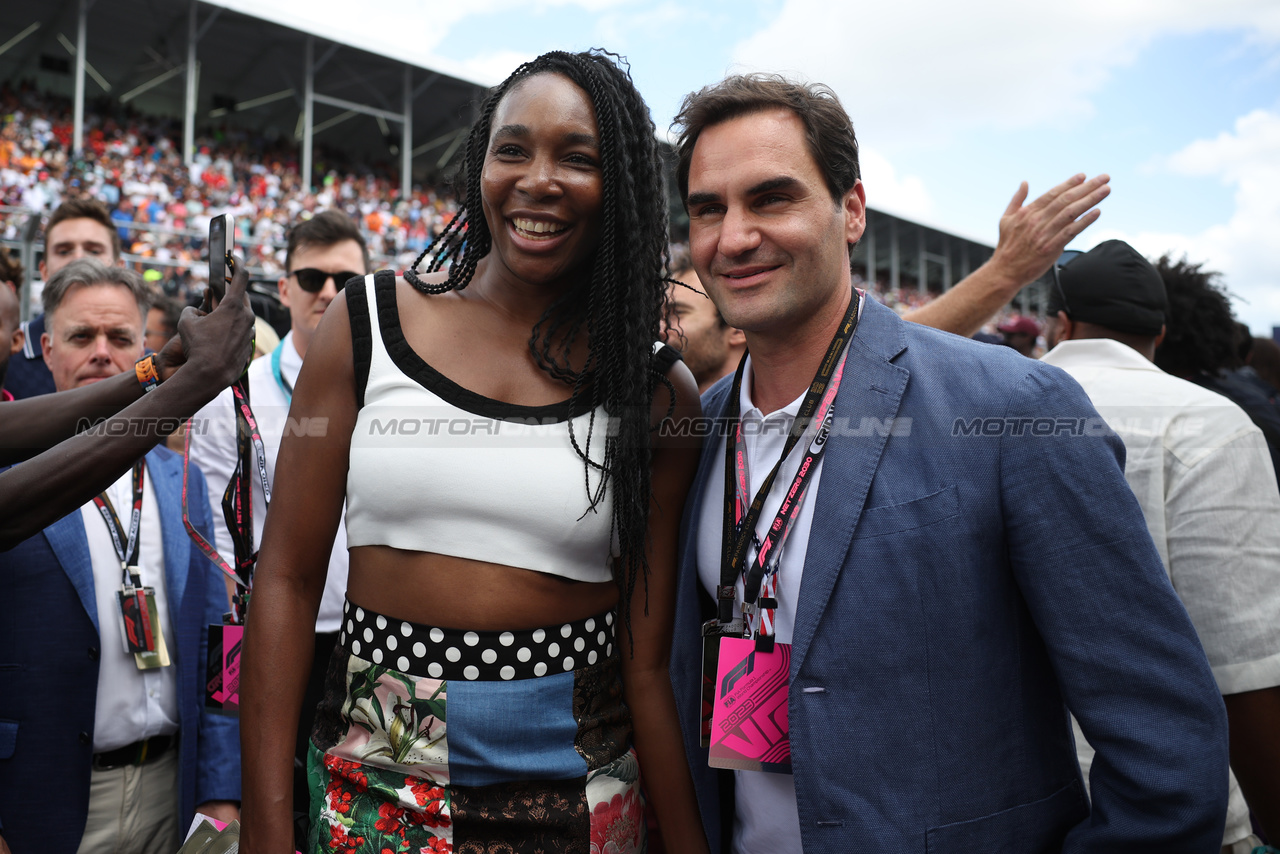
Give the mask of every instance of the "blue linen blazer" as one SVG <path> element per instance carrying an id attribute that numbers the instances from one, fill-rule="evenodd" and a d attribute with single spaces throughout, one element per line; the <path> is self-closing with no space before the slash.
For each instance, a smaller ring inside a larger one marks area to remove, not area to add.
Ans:
<path id="1" fill-rule="evenodd" d="M 82 837 L 87 815 L 100 647 L 98 620 L 114 617 L 97 613 L 92 570 L 81 513 L 77 510 L 0 556 L 0 585 L 4 602 L 0 618 L 0 833 L 14 853 L 74 854 Z M 147 473 L 156 495 L 162 529 L 166 590 L 175 642 L 171 654 L 176 669 L 180 731 L 179 750 L 180 827 L 186 828 L 197 804 L 211 799 L 240 799 L 239 727 L 236 719 L 203 709 L 208 624 L 219 623 L 227 608 L 226 589 L 216 568 L 190 541 L 181 518 L 182 457 L 157 447 L 146 456 Z M 202 473 L 192 465 L 188 493 L 192 524 L 212 542 L 211 517 Z"/>
<path id="2" fill-rule="evenodd" d="M 1082 389 L 1066 373 L 1015 353 L 903 321 L 887 308 L 869 300 L 847 356 L 832 439 L 825 455 L 796 614 L 788 711 L 799 815 L 804 852 L 981 852 L 987 854 L 1054 852 L 1217 852 L 1226 812 L 1227 734 L 1224 706 L 1192 625 L 1163 570 L 1135 499 L 1123 479 L 1123 444 L 1106 430 Z M 722 441 L 707 442 L 683 522 L 671 671 L 686 746 L 712 851 L 720 849 L 720 782 L 696 736 L 700 699 L 700 622 L 710 609 L 696 573 L 696 527 L 705 497 L 718 501 L 723 486 L 706 482 Z M 1099 755 L 1092 772 L 1092 811 L 1082 787 L 1066 710 L 1074 712 Z M 706 392 L 703 411 L 713 419 L 725 412 L 730 384 L 727 379 Z"/>

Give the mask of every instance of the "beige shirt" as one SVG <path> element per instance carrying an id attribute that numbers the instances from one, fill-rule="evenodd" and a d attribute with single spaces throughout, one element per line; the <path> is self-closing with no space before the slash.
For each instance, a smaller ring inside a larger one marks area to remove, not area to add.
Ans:
<path id="1" fill-rule="evenodd" d="M 1084 389 L 1101 415 L 1126 446 L 1125 477 L 1141 505 L 1147 526 L 1176 592 L 1187 609 L 1223 695 L 1280 686 L 1280 500 L 1274 470 L 1263 436 L 1242 409 L 1225 397 L 1165 373 L 1132 348 L 1107 338 L 1064 341 L 1044 356 L 1043 361 L 1066 370 Z M 1248 810 L 1233 774 L 1224 845 L 1250 835 Z M 1077 747 L 1086 776 L 1094 754 L 1076 725 Z"/>

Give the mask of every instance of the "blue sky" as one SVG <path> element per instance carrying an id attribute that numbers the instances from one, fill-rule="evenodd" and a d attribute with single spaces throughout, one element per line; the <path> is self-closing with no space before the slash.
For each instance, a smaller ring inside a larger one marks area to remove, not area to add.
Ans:
<path id="1" fill-rule="evenodd" d="M 1082 250 L 1112 236 L 1128 240 L 1151 257 L 1170 250 L 1223 273 L 1237 313 L 1259 335 L 1280 324 L 1280 4 L 1272 0 L 1078 0 L 1069 6 L 1008 0 L 900 0 L 896 3 L 847 3 L 837 7 L 821 0 L 749 0 L 702 2 L 655 0 L 471 0 L 465 3 L 383 0 L 353 20 L 348 0 L 218 0 L 220 2 L 489 84 L 498 81 L 520 62 L 547 50 L 603 46 L 630 57 L 635 81 L 664 130 L 685 93 L 735 70 L 769 70 L 828 83 L 840 94 L 860 133 L 868 204 L 994 244 L 999 216 L 1021 180 L 1030 181 L 1033 197 L 1075 172 L 1110 173 L 1114 189 L 1098 222 L 1073 244 Z"/>

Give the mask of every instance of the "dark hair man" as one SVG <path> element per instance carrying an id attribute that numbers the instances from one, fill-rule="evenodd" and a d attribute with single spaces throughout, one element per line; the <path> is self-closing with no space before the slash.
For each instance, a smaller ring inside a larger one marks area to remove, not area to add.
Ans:
<path id="1" fill-rule="evenodd" d="M 745 338 L 740 330 L 728 326 L 704 291 L 692 266 L 686 266 L 673 275 L 685 286 L 668 284 L 668 295 L 671 305 L 670 319 L 664 322 L 663 335 L 667 343 L 680 350 L 684 361 L 694 375 L 700 393 L 704 392 L 719 379 L 733 372 L 745 348 Z"/>
<path id="2" fill-rule="evenodd" d="M 144 346 L 149 350 L 157 352 L 171 340 L 176 331 L 184 306 L 181 302 L 174 298 L 163 294 L 155 294 L 147 313 L 144 336 Z"/>
<path id="3" fill-rule="evenodd" d="M 93 199 L 83 198 L 66 200 L 54 211 L 45 227 L 45 249 L 39 268 L 41 279 L 48 283 L 65 265 L 81 258 L 92 258 L 108 265 L 120 265 L 121 242 L 108 211 L 102 203 Z M 22 355 L 13 361 L 5 386 L 15 398 L 20 399 L 54 392 L 56 384 L 44 362 L 40 346 L 43 335 L 47 332 L 45 315 L 39 315 L 24 324 L 25 342 Z"/>
<path id="4" fill-rule="evenodd" d="M 252 404 L 261 435 L 268 477 L 273 479 L 278 450 L 287 429 L 323 429 L 322 425 L 287 423 L 292 391 L 313 334 L 338 290 L 352 277 L 366 275 L 369 263 L 365 240 L 350 217 L 339 210 L 327 210 L 295 225 L 287 237 L 286 274 L 279 282 L 280 301 L 289 308 L 292 327 L 273 352 L 252 362 L 247 372 Z M 339 630 L 348 577 L 348 557 L 345 526 L 340 523 L 330 557 L 326 584 L 317 618 L 315 654 L 298 733 L 297 756 L 305 770 L 312 715 L 321 695 L 323 676 Z M 237 464 L 236 423 L 231 392 L 227 390 L 193 418 L 190 457 L 207 475 L 209 501 L 216 508 Z M 255 543 L 261 543 L 267 508 L 260 484 L 256 481 L 253 503 Z M 215 525 L 216 546 L 223 557 L 233 555 L 232 535 L 220 517 Z M 295 779 L 295 810 L 307 813 L 305 772 Z"/>
<path id="5" fill-rule="evenodd" d="M 1265 828 L 1280 829 L 1280 784 L 1272 772 L 1280 766 L 1280 730 L 1268 722 L 1280 720 L 1280 628 L 1273 617 L 1280 612 L 1280 500 L 1263 434 L 1240 408 L 1224 397 L 1161 371 L 1151 360 L 1166 332 L 1167 296 L 1156 268 L 1125 242 L 1111 239 L 1056 270 L 1059 289 L 1052 295 L 1048 337 L 1054 346 L 1042 361 L 1063 368 L 1075 378 L 1127 447 L 1125 477 L 1135 493 L 1163 564 L 1195 625 L 1223 695 L 1229 720 L 1233 774 L 1229 780 L 1230 800 L 1223 848 L 1250 850 L 1262 843 L 1252 835 L 1246 798 Z M 1076 744 L 1086 774 L 1094 751 L 1080 736 Z"/>
<path id="6" fill-rule="evenodd" d="M 719 621 L 703 628 L 741 679 L 711 677 L 710 698 L 724 710 L 708 733 L 721 765 L 764 768 L 784 754 L 777 733 L 789 726 L 789 773 L 734 771 L 732 849 L 737 852 L 1116 851 L 1142 846 L 1173 853 L 1213 850 L 1222 838 L 1227 733 L 1221 699 L 1191 623 L 1169 583 L 1123 475 L 1121 441 L 1086 429 L 1099 418 L 1080 388 L 1065 373 L 1010 352 L 907 322 L 853 290 L 847 254 L 866 226 L 852 123 L 831 90 L 762 75 L 733 77 L 687 97 L 677 118 L 680 186 L 689 215 L 692 263 L 726 322 L 745 331 L 749 353 L 734 380 L 722 380 L 703 397 L 705 414 L 730 428 L 708 444 L 686 508 L 671 674 L 711 847 L 719 837 L 718 781 L 699 742 L 703 603 L 711 593 Z M 1070 708 L 1098 747 L 1092 819 L 1071 742 L 1065 709 Z M 722 704 L 766 685 L 786 693 L 786 706 Z M 793 444 L 785 441 L 798 413 L 815 414 Z"/>
<path id="7" fill-rule="evenodd" d="M 82 850 L 172 851 L 198 803 L 205 813 L 234 818 L 239 793 L 238 727 L 235 720 L 207 713 L 203 707 L 205 626 L 221 620 L 227 597 L 212 564 L 191 544 L 183 524 L 183 466 L 181 458 L 160 447 L 123 469 L 101 495 L 0 556 L 0 577 L 6 586 L 4 654 L 12 666 L 0 672 L 0 731 L 8 752 L 0 767 L 0 833 L 18 851 L 72 852 Z M 42 340 L 45 359 L 60 392 L 98 383 L 125 372 L 139 373 L 147 289 L 137 274 L 86 257 L 63 266 L 49 281 L 42 296 L 49 327 Z M 134 601 L 130 590 L 146 590 L 154 605 L 155 655 L 144 657 L 127 645 L 131 636 L 121 601 Z M 200 472 L 189 471 L 195 493 L 191 521 L 208 536 L 211 521 Z"/>

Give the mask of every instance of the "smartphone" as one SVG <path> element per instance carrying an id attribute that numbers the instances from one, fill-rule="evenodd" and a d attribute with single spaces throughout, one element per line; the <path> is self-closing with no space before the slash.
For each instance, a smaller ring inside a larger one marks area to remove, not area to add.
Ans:
<path id="1" fill-rule="evenodd" d="M 225 294 L 227 274 L 228 252 L 227 242 L 229 221 L 228 215 L 223 214 L 212 217 L 210 224 L 208 244 L 209 258 L 209 286 L 214 297 L 220 301 Z"/>

